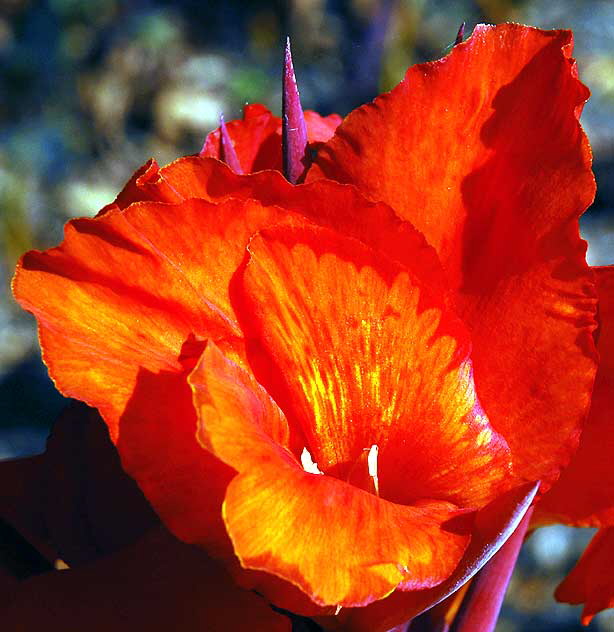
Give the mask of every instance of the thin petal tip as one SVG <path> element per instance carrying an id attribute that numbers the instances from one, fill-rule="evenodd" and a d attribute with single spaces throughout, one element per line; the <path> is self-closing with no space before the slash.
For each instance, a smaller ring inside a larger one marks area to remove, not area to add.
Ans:
<path id="1" fill-rule="evenodd" d="M 220 139 L 220 159 L 224 162 L 234 171 L 238 174 L 242 174 L 244 173 L 237 154 L 227 129 L 223 113 L 220 113 L 219 121 Z"/>

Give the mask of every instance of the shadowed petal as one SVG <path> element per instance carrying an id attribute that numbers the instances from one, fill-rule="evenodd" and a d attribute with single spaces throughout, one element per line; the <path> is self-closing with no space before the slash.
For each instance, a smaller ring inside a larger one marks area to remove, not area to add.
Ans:
<path id="1" fill-rule="evenodd" d="M 49 562 L 53 562 L 55 558 L 55 552 L 48 542 L 48 538 L 42 518 L 41 502 L 44 497 L 44 492 L 41 488 L 40 482 L 44 471 L 44 457 L 39 455 L 33 457 L 0 461 L 0 520 L 4 521 L 19 534 Z"/>
<path id="2" fill-rule="evenodd" d="M 235 585 L 224 569 L 199 550 L 179 542 L 161 530 L 150 532 L 136 544 L 110 556 L 80 568 L 48 573 L 15 585 L 12 591 L 3 595 L 0 604 L 0 618 L 5 629 L 23 632 L 37 632 L 41 630 L 86 630 L 95 632 L 147 630 L 153 632 L 164 632 L 170 630 L 209 630 L 213 632 L 247 629 L 257 632 L 290 632 L 291 627 L 289 619 L 273 611 L 262 598 Z"/>
<path id="3" fill-rule="evenodd" d="M 83 564 L 133 544 L 147 531 L 159 525 L 159 520 L 135 483 L 122 469 L 117 451 L 109 438 L 108 429 L 96 410 L 74 401 L 63 411 L 52 429 L 43 458 L 43 466 L 38 483 L 42 493 L 39 508 L 48 537 L 59 557 L 70 566 Z"/>
<path id="4" fill-rule="evenodd" d="M 614 451 L 614 266 L 594 268 L 599 303 L 598 314 L 597 349 L 601 357 L 593 392 L 590 413 L 581 436 L 578 450 L 553 487 L 540 501 L 535 516 L 535 523 L 561 522 L 577 526 L 614 526 L 614 469 L 611 464 Z"/>
<path id="5" fill-rule="evenodd" d="M 589 91 L 578 81 L 575 64 L 571 58 L 572 38 L 568 31 L 542 31 L 512 23 L 498 26 L 478 26 L 469 40 L 454 47 L 444 60 L 412 67 L 399 87 L 351 113 L 319 153 L 307 179 L 324 176 L 357 185 L 366 196 L 389 203 L 401 217 L 411 221 L 437 251 L 456 295 L 457 309 L 472 331 L 476 388 L 494 426 L 510 442 L 516 471 L 529 480 L 555 478 L 574 450 L 588 406 L 596 366 L 592 334 L 595 306 L 592 278 L 584 260 L 585 246 L 578 235 L 577 217 L 592 201 L 594 193 L 590 148 L 577 120 Z"/>
<path id="6" fill-rule="evenodd" d="M 132 544 L 149 529 L 158 525 L 159 521 L 133 480 L 122 470 L 115 447 L 109 439 L 107 428 L 97 412 L 78 402 L 71 402 L 53 425 L 45 453 L 36 457 L 0 463 L 0 477 L 3 487 L 0 491 L 0 516 L 13 526 L 21 536 L 52 564 L 60 558 L 71 566 L 82 564 Z"/>

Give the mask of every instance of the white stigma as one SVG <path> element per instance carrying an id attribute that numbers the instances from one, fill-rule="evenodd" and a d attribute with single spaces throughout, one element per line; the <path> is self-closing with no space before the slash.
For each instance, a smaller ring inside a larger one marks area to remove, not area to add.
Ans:
<path id="1" fill-rule="evenodd" d="M 312 459 L 312 457 L 306 446 L 304 447 L 301 456 L 301 463 L 305 471 L 309 473 L 316 474 L 324 474 L 319 469 L 316 463 Z"/>
<path id="2" fill-rule="evenodd" d="M 378 466 L 378 453 L 379 449 L 377 445 L 373 444 L 369 450 L 368 457 L 367 455 L 368 471 L 369 475 L 373 478 L 374 485 L 377 495 L 379 496 Z"/>

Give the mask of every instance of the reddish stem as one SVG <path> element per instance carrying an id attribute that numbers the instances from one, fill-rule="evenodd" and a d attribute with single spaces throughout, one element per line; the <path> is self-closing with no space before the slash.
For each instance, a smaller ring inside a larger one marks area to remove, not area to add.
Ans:
<path id="1" fill-rule="evenodd" d="M 495 555 L 479 572 L 472 581 L 449 632 L 471 632 L 477 630 L 481 632 L 492 632 L 495 628 L 505 593 L 509 582 L 532 515 L 531 507 L 525 515 L 512 535 Z"/>

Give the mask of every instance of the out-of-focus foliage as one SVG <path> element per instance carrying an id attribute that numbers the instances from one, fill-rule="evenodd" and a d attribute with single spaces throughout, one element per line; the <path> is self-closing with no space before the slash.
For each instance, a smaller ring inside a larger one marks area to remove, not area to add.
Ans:
<path id="1" fill-rule="evenodd" d="M 581 77 L 594 93 L 582 120 L 593 145 L 599 190 L 595 207 L 582 226 L 590 242 L 589 259 L 592 264 L 611 263 L 614 250 L 614 177 L 606 178 L 614 162 L 614 6 L 610 0 L 374 0 L 261 2 L 257 0 L 228 0 L 221 2 L 142 0 L 0 0 L 0 458 L 41 450 L 47 427 L 61 404 L 38 361 L 29 356 L 35 347 L 34 320 L 20 311 L 10 297 L 9 282 L 17 256 L 31 247 L 47 247 L 61 241 L 62 224 L 71 216 L 92 214 L 113 199 L 129 175 L 151 155 L 163 164 L 180 155 L 198 152 L 206 133 L 215 126 L 222 111 L 227 120 L 239 116 L 244 102 L 261 102 L 279 112 L 282 46 L 286 33 L 292 37 L 295 62 L 304 106 L 326 114 L 334 110 L 342 114 L 398 82 L 410 64 L 443 56 L 453 42 L 460 22 L 466 21 L 468 34 L 476 22 L 518 21 L 546 28 L 573 28 Z M 552 588 L 576 559 L 580 546 L 567 529 L 559 528 L 531 540 L 512 586 L 499 632 L 579 629 L 577 609 L 552 605 Z M 614 620 L 606 612 L 596 618 L 590 629 L 614 631 Z"/>

